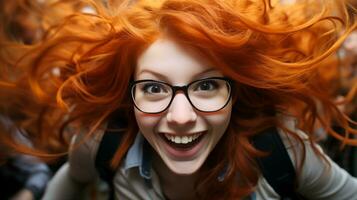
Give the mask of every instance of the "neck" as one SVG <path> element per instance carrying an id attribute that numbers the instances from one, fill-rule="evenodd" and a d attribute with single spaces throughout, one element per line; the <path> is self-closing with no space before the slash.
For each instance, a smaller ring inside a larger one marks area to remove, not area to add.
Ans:
<path id="1" fill-rule="evenodd" d="M 177 174 L 170 170 L 160 157 L 160 156 L 155 153 L 154 152 L 153 165 L 153 166 L 160 179 L 160 184 L 163 192 L 166 197 L 171 200 L 182 199 L 197 199 L 195 193 L 195 188 L 194 190 L 195 183 L 197 179 L 197 172 L 193 174 L 187 175 L 185 175 Z"/>

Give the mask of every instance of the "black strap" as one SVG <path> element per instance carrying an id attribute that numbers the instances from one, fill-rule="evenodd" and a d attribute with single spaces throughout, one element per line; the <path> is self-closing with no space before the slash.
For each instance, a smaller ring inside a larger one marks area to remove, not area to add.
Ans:
<path id="1" fill-rule="evenodd" d="M 115 170 L 113 170 L 110 166 L 111 159 L 112 159 L 116 151 L 120 144 L 123 134 L 121 134 L 118 130 L 119 128 L 123 128 L 124 126 L 123 121 L 119 120 L 120 119 L 116 120 L 112 119 L 114 120 L 109 120 L 107 128 L 107 130 L 104 134 L 100 143 L 95 160 L 95 166 L 99 174 L 100 178 L 104 180 L 108 185 L 110 190 L 109 199 L 114 199 L 114 194 L 113 179 L 115 174 Z"/>
<path id="2" fill-rule="evenodd" d="M 295 169 L 279 134 L 278 133 L 276 128 L 270 128 L 260 134 L 257 134 L 253 139 L 253 143 L 256 148 L 265 152 L 270 152 L 269 156 L 262 157 L 257 159 L 257 161 L 261 169 L 261 171 L 264 177 L 273 189 L 280 195 L 281 199 L 300 199 L 299 195 L 295 192 L 296 176 Z"/>

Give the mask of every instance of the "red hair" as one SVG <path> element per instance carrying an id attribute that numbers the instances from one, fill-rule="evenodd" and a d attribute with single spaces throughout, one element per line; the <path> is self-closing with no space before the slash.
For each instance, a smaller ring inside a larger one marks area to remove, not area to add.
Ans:
<path id="1" fill-rule="evenodd" d="M 258 181 L 259 171 L 253 159 L 264 154 L 253 147 L 250 140 L 252 136 L 271 126 L 282 128 L 285 132 L 302 141 L 296 133 L 284 126 L 278 116 L 291 115 L 295 117 L 300 128 L 313 138 L 314 124 L 319 120 L 328 133 L 347 144 L 357 145 L 357 141 L 348 137 L 350 133 L 356 134 L 356 130 L 351 128 L 352 121 L 338 109 L 331 98 L 331 93 L 319 76 L 320 72 L 354 26 L 346 13 L 342 3 L 331 1 L 300 1 L 292 5 L 284 5 L 276 1 L 262 0 L 221 1 L 205 0 L 164 0 L 160 1 L 141 1 L 131 4 L 124 0 L 122 6 L 113 8 L 92 2 L 91 6 L 96 9 L 97 14 L 76 13 L 66 18 L 59 24 L 49 29 L 48 34 L 41 43 L 35 46 L 18 60 L 16 66 L 25 72 L 21 80 L 28 79 L 31 90 L 38 103 L 46 108 L 34 134 L 44 144 L 49 137 L 59 141 L 70 127 L 78 127 L 89 130 L 88 135 L 100 127 L 111 115 L 119 113 L 128 119 L 129 125 L 122 134 L 126 135 L 113 160 L 113 166 L 117 167 L 133 141 L 138 130 L 133 113 L 128 87 L 135 69 L 137 59 L 141 52 L 162 35 L 169 36 L 180 44 L 193 49 L 210 60 L 212 64 L 235 82 L 234 89 L 232 118 L 228 130 L 207 160 L 197 183 L 197 190 L 202 199 L 239 199 L 251 193 Z M 339 135 L 330 128 L 332 120 L 336 122 L 346 129 L 345 135 Z M 227 175 L 223 182 L 217 182 L 217 175 L 227 166 Z M 341 17 L 335 16 L 332 8 L 341 9 Z"/>

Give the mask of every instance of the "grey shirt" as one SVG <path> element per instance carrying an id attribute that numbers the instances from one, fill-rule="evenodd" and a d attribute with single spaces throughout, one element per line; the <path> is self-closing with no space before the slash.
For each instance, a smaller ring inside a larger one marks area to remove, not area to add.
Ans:
<path id="1" fill-rule="evenodd" d="M 298 178 L 299 185 L 298 190 L 302 195 L 309 199 L 340 200 L 357 200 L 357 180 L 351 176 L 332 161 L 319 149 L 326 158 L 327 162 L 322 160 L 313 150 L 307 137 L 303 132 L 298 131 L 301 138 L 303 138 L 306 149 L 306 159 L 301 172 Z M 129 150 L 124 160 L 115 175 L 114 179 L 115 195 L 116 199 L 125 200 L 148 200 L 153 199 L 157 200 L 164 199 L 160 185 L 160 181 L 155 171 L 151 168 L 151 164 L 146 162 L 145 139 L 138 133 L 134 143 Z M 98 178 L 94 165 L 96 151 L 104 131 L 99 131 L 94 138 L 79 146 L 70 156 L 69 164 L 64 165 L 48 186 L 44 199 L 77 199 L 83 185 Z M 278 195 L 270 186 L 264 178 L 260 177 L 254 193 L 252 197 L 258 200 L 277 200 L 281 198 Z M 292 160 L 295 166 L 302 156 L 301 145 L 290 137 L 280 131 L 283 141 Z M 294 128 L 292 122 L 286 121 L 287 127 Z M 293 147 L 297 150 L 294 155 Z"/>

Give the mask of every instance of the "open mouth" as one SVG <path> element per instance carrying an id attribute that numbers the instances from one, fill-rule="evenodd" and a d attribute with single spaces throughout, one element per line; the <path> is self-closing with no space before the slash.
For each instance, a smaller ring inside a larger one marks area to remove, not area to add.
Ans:
<path id="1" fill-rule="evenodd" d="M 178 149 L 182 151 L 191 149 L 193 147 L 199 143 L 205 134 L 204 133 L 206 132 L 201 132 L 193 134 L 181 136 L 164 133 L 160 134 L 164 141 L 173 148 Z"/>

